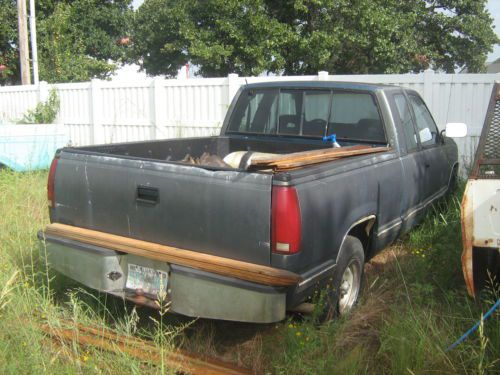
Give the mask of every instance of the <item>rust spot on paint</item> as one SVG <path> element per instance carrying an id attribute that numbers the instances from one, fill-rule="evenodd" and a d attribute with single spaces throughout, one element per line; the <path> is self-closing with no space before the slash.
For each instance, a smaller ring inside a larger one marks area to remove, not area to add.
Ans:
<path id="1" fill-rule="evenodd" d="M 139 295 L 131 293 L 127 293 L 125 296 L 126 299 L 136 304 L 151 307 L 149 308 L 159 309 L 159 305 L 155 303 L 155 301 L 143 295 Z"/>
<path id="2" fill-rule="evenodd" d="M 472 255 L 473 239 L 472 232 L 473 234 L 473 216 L 471 210 L 472 206 L 472 202 L 469 201 L 468 192 L 469 184 L 467 184 L 461 204 L 461 222 L 462 230 L 463 250 L 461 258 L 464 277 L 469 295 L 475 297 L 475 291 L 473 273 L 473 259 Z"/>

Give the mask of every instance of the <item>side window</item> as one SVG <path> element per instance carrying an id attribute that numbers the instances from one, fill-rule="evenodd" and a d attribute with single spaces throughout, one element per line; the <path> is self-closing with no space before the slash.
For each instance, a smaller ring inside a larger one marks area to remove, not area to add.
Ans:
<path id="1" fill-rule="evenodd" d="M 410 94 L 409 96 L 411 105 L 415 116 L 415 120 L 420 140 L 423 147 L 433 145 L 437 143 L 438 130 L 436 125 L 432 117 L 425 104 L 421 98 L 415 95 Z"/>
<path id="2" fill-rule="evenodd" d="M 395 94 L 394 99 L 399 117 L 404 133 L 407 150 L 409 152 L 415 151 L 417 148 L 417 140 L 409 105 L 406 97 L 402 94 Z"/>

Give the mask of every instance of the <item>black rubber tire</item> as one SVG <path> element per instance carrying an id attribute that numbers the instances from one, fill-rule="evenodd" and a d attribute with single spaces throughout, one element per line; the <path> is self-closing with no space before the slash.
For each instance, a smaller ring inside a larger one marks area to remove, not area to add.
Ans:
<path id="1" fill-rule="evenodd" d="M 340 250 L 340 255 L 331 281 L 327 287 L 326 292 L 323 299 L 320 316 L 320 321 L 324 322 L 332 319 L 336 317 L 346 315 L 350 312 L 357 302 L 362 289 L 362 285 L 364 268 L 365 256 L 362 244 L 358 238 L 351 236 L 347 236 Z M 358 271 L 354 276 L 357 284 L 357 290 L 353 298 L 352 305 L 350 302 L 348 308 L 341 309 L 339 303 L 341 296 L 340 290 L 341 290 L 342 279 L 346 270 L 350 266 L 357 267 Z"/>
<path id="2" fill-rule="evenodd" d="M 453 193 L 457 190 L 458 186 L 458 166 L 455 166 L 452 171 L 447 191 L 448 194 L 452 194 Z"/>

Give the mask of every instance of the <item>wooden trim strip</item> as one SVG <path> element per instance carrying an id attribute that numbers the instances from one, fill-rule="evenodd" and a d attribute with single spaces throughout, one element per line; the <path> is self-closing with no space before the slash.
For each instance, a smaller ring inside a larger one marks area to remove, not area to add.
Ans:
<path id="1" fill-rule="evenodd" d="M 273 165 L 282 162 L 286 162 L 293 161 L 298 159 L 301 160 L 313 157 L 318 157 L 331 155 L 337 157 L 347 153 L 348 155 L 354 151 L 371 149 L 373 147 L 361 145 L 352 146 L 339 148 L 326 148 L 322 149 L 312 150 L 297 152 L 265 157 L 261 157 L 253 158 L 250 165 Z"/>
<path id="2" fill-rule="evenodd" d="M 390 147 L 351 146 L 353 147 L 334 148 L 315 150 L 302 152 L 292 153 L 284 155 L 280 155 L 275 157 L 262 159 L 257 158 L 251 161 L 251 166 L 258 168 L 264 167 L 268 168 L 271 167 L 278 170 L 282 170 L 331 161 L 341 158 L 352 156 L 389 151 Z"/>
<path id="3" fill-rule="evenodd" d="M 270 286 L 289 286 L 294 285 L 301 281 L 301 277 L 293 272 L 275 268 L 231 259 L 197 252 L 130 238 L 63 224 L 54 223 L 47 225 L 44 233 L 51 236 L 60 237 L 96 246 L 160 261 L 189 267 L 221 275 Z"/>

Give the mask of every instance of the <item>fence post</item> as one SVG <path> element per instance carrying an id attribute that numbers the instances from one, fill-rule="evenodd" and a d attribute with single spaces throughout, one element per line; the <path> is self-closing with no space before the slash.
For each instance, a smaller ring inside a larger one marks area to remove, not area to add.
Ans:
<path id="1" fill-rule="evenodd" d="M 432 69 L 428 69 L 423 72 L 424 83 L 424 100 L 427 105 L 431 108 L 432 108 L 433 91 L 434 75 L 434 71 Z"/>
<path id="2" fill-rule="evenodd" d="M 101 81 L 97 79 L 92 79 L 90 84 L 90 88 L 89 92 L 90 96 L 90 123 L 91 131 L 90 129 L 91 143 L 94 144 L 100 144 L 105 142 L 105 137 L 104 130 L 102 124 L 102 102 Z"/>
<path id="3" fill-rule="evenodd" d="M 47 82 L 45 81 L 40 81 L 38 85 L 38 101 L 40 102 L 44 102 L 48 99 L 49 93 L 49 87 Z"/>
<path id="4" fill-rule="evenodd" d="M 326 71 L 319 71 L 318 74 L 318 81 L 327 81 L 328 79 L 329 73 Z"/>
<path id="5" fill-rule="evenodd" d="M 228 101 L 227 105 L 229 106 L 237 91 L 239 89 L 238 74 L 236 74 L 232 73 L 228 75 Z"/>
<path id="6" fill-rule="evenodd" d="M 157 130 L 161 124 L 162 119 L 161 116 L 161 110 L 165 105 L 164 92 L 163 87 L 164 80 L 159 77 L 155 77 L 152 82 L 150 90 L 150 125 L 151 123 L 150 132 L 150 140 L 157 140 Z"/>

